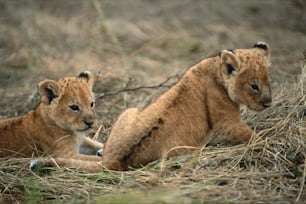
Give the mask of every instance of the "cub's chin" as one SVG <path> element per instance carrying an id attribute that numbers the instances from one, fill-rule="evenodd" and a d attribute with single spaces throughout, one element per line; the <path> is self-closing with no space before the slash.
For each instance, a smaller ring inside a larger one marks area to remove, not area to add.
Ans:
<path id="1" fill-rule="evenodd" d="M 86 134 L 86 135 L 95 133 L 97 129 L 96 127 L 79 127 L 74 130 L 78 133 L 85 134 Z"/>
<path id="2" fill-rule="evenodd" d="M 250 104 L 246 106 L 248 107 L 248 108 L 254 111 L 261 111 L 267 108 L 267 107 L 261 105 L 255 104 Z"/>
<path id="3" fill-rule="evenodd" d="M 80 130 L 77 132 L 88 135 L 92 134 L 96 132 L 96 129 L 92 128 L 88 128 L 86 129 Z"/>

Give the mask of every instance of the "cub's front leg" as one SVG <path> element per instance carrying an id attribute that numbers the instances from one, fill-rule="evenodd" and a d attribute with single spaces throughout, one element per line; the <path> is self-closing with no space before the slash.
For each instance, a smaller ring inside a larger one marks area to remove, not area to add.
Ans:
<path id="1" fill-rule="evenodd" d="M 80 154 L 79 152 L 78 145 L 72 142 L 68 138 L 65 143 L 65 137 L 61 141 L 60 145 L 57 143 L 54 148 L 56 150 L 50 153 L 53 158 L 36 159 L 31 162 L 30 167 L 32 169 L 36 169 L 40 167 L 56 166 L 63 167 L 70 167 L 80 169 L 89 172 L 98 172 L 102 171 L 102 158 L 95 155 L 95 150 L 101 147 L 101 144 L 98 144 L 94 141 L 89 139 L 90 140 L 85 140 L 88 149 L 91 149 L 91 152 L 87 151 L 86 153 L 93 153 L 92 155 Z M 92 145 L 96 144 L 98 145 Z"/>
<path id="2" fill-rule="evenodd" d="M 228 121 L 224 121 L 216 126 L 214 129 L 213 134 L 214 135 L 211 139 L 210 144 L 223 143 L 225 142 L 233 144 L 246 143 L 248 143 L 251 137 L 254 133 L 250 127 L 242 121 L 240 120 L 236 121 L 226 120 Z"/>
<path id="3" fill-rule="evenodd" d="M 64 137 L 59 140 L 55 141 L 48 154 L 54 158 L 65 158 L 81 160 L 88 161 L 100 161 L 101 157 L 96 156 L 96 152 L 100 147 L 104 146 L 96 142 L 84 136 L 80 136 L 76 137 L 75 135 L 71 135 L 71 136 Z M 85 144 L 84 148 L 82 150 L 81 146 L 83 145 Z"/>
<path id="4" fill-rule="evenodd" d="M 83 171 L 95 173 L 103 171 L 103 166 L 101 161 L 87 161 L 74 159 L 62 158 L 43 158 L 39 159 L 36 159 L 31 161 L 30 165 L 30 169 L 32 170 L 36 170 L 42 167 L 69 167 L 76 168 Z"/>
<path id="5" fill-rule="evenodd" d="M 86 145 L 89 145 L 91 148 L 86 147 L 92 152 L 87 151 L 86 153 L 93 153 L 93 155 L 80 154 L 78 149 L 78 145 L 74 143 L 60 143 L 63 145 L 56 145 L 55 151 L 50 154 L 53 158 L 36 159 L 31 162 L 30 167 L 32 169 L 36 169 L 40 167 L 58 166 L 61 167 L 70 167 L 80 169 L 89 172 L 98 172 L 102 171 L 102 161 L 101 157 L 95 156 L 95 150 L 102 146 L 100 144 L 96 146 L 91 144 L 96 144 L 95 141 L 88 139 L 90 140 L 86 140 Z"/>

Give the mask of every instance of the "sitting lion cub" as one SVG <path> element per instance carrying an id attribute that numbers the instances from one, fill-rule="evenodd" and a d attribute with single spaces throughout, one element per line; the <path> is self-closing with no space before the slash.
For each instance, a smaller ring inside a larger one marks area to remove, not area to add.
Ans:
<path id="1" fill-rule="evenodd" d="M 103 152 L 102 165 L 108 169 L 115 170 L 126 170 L 130 167 L 136 168 L 163 157 L 183 154 L 190 147 L 200 148 L 215 137 L 220 136 L 232 143 L 248 142 L 253 132 L 241 119 L 238 106 L 245 105 L 254 110 L 260 111 L 270 106 L 272 102 L 268 71 L 270 52 L 267 43 L 257 43 L 250 49 L 223 50 L 219 56 L 209 58 L 190 68 L 178 83 L 162 95 L 153 103 L 144 109 L 131 108 L 122 113 L 114 125 Z M 89 161 L 82 166 L 83 170 L 94 172 L 102 170 L 100 164 Z M 73 165 L 77 162 L 70 159 L 56 159 L 57 163 L 64 165 Z M 49 165 L 53 161 L 47 160 L 44 164 Z"/>
<path id="2" fill-rule="evenodd" d="M 58 81 L 46 80 L 39 83 L 38 87 L 38 91 L 40 95 L 40 103 L 36 109 L 23 116 L 9 119 L 0 120 L 0 157 L 27 157 L 36 156 L 42 153 L 57 158 L 57 157 L 88 161 L 101 161 L 101 158 L 95 155 L 99 150 L 103 148 L 103 144 L 92 140 L 84 135 L 89 131 L 92 131 L 96 124 L 96 115 L 94 109 L 94 97 L 91 91 L 94 79 L 93 75 L 89 72 L 83 72 L 77 77 L 69 77 L 63 78 Z M 77 167 L 82 165 L 82 162 L 78 162 Z"/>
<path id="3" fill-rule="evenodd" d="M 245 105 L 251 109 L 259 111 L 270 106 L 272 101 L 269 80 L 269 74 L 268 70 L 270 53 L 268 45 L 260 41 L 250 49 L 223 50 L 219 56 L 209 58 L 190 68 L 178 83 L 145 109 L 141 110 L 134 108 L 129 109 L 120 115 L 114 126 L 104 149 L 103 164 L 106 168 L 116 170 L 126 170 L 130 167 L 139 167 L 167 155 L 170 156 L 182 154 L 187 149 L 182 146 L 200 147 L 200 148 L 210 140 L 209 135 L 219 135 L 225 138 L 232 143 L 244 143 L 248 142 L 253 132 L 240 118 L 239 105 Z"/>

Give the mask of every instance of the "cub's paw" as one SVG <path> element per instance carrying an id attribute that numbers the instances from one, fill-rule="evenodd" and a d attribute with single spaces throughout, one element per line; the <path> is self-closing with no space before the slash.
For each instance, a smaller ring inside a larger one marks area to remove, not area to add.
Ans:
<path id="1" fill-rule="evenodd" d="M 44 158 L 38 158 L 40 159 L 36 159 L 32 160 L 29 166 L 30 170 L 36 173 L 43 173 L 43 174 L 47 173 L 47 174 L 56 169 L 52 168 L 56 166 L 53 161 L 52 159 Z"/>
<path id="2" fill-rule="evenodd" d="M 35 159 L 31 161 L 30 166 L 29 165 L 30 170 L 35 170 L 39 169 L 43 166 L 43 162 L 37 159 Z"/>
<path id="3" fill-rule="evenodd" d="M 99 149 L 96 153 L 97 156 L 102 157 L 103 155 L 103 149 Z"/>

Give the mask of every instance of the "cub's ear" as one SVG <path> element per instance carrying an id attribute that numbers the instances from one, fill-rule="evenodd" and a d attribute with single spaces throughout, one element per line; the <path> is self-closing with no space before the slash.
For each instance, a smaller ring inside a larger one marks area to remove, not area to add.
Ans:
<path id="1" fill-rule="evenodd" d="M 56 82 L 52 80 L 43 80 L 45 81 L 41 81 L 38 85 L 38 89 L 41 99 L 41 101 L 43 104 L 50 105 L 54 98 L 58 97 L 60 93 L 60 90 Z"/>
<path id="2" fill-rule="evenodd" d="M 263 42 L 258 42 L 252 46 L 254 47 L 252 48 L 259 48 L 265 50 L 269 50 L 269 45 L 267 43 Z"/>
<path id="3" fill-rule="evenodd" d="M 226 75 L 230 76 L 231 75 L 236 75 L 240 68 L 240 63 L 238 59 L 232 50 L 223 50 L 220 54 L 221 58 L 222 72 Z"/>
<path id="4" fill-rule="evenodd" d="M 78 76 L 80 78 L 84 78 L 90 86 L 91 87 L 93 86 L 94 82 L 94 77 L 92 73 L 88 71 L 83 71 L 85 72 L 81 72 Z"/>
<path id="5" fill-rule="evenodd" d="M 265 52 L 265 55 L 269 57 L 270 56 L 270 52 L 269 45 L 267 43 L 263 42 L 258 42 L 252 46 L 254 47 L 252 48 L 256 48 L 260 49 Z"/>

